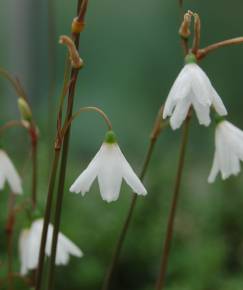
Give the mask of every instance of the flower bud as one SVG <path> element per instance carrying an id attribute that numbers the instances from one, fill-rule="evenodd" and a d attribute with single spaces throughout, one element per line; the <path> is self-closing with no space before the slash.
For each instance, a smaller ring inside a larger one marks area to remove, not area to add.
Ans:
<path id="1" fill-rule="evenodd" d="M 18 100 L 18 105 L 21 116 L 21 117 L 24 121 L 28 121 L 29 123 L 32 119 L 32 113 L 30 108 L 28 104 L 24 98 L 20 97 Z"/>

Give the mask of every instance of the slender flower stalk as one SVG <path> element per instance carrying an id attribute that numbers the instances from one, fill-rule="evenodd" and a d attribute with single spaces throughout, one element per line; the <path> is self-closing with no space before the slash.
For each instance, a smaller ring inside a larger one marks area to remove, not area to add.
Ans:
<path id="1" fill-rule="evenodd" d="M 54 226 L 52 242 L 50 264 L 50 268 L 48 280 L 48 290 L 53 289 L 54 279 L 55 264 L 57 245 L 58 234 L 59 230 L 62 206 L 64 191 L 65 178 L 66 174 L 66 169 L 68 154 L 69 147 L 70 131 L 71 127 L 70 125 L 63 139 L 63 145 L 59 176 L 57 194 L 57 200 L 55 208 L 54 221 Z M 72 80 L 69 87 L 68 94 L 68 100 L 66 114 L 66 118 L 65 123 L 69 122 L 70 118 L 72 117 L 74 97 L 75 94 L 76 84 L 79 72 L 79 68 L 72 68 L 71 73 L 70 80 Z M 88 0 L 84 0 L 82 1 L 78 1 L 78 5 L 77 9 L 78 13 L 78 22 L 83 23 L 87 8 Z M 73 40 L 77 50 L 79 49 L 79 43 L 80 33 L 83 29 L 83 25 L 76 30 L 72 31 Z"/>
<path id="2" fill-rule="evenodd" d="M 31 141 L 31 149 L 32 167 L 32 205 L 33 209 L 35 209 L 37 200 L 37 189 L 38 165 L 38 133 L 35 124 L 32 123 L 30 124 L 29 133 Z"/>
<path id="3" fill-rule="evenodd" d="M 36 290 L 40 290 L 41 288 L 43 272 L 45 255 L 46 242 L 47 238 L 48 226 L 50 219 L 51 213 L 51 209 L 53 198 L 53 193 L 55 185 L 56 178 L 59 160 L 60 158 L 60 149 L 56 149 L 55 153 L 51 168 L 50 178 L 48 187 L 48 191 L 46 205 L 45 211 L 44 220 L 41 238 L 40 248 L 39 252 L 38 265 L 36 275 L 36 284 L 35 288 Z"/>
<path id="4" fill-rule="evenodd" d="M 15 195 L 11 192 L 9 196 L 8 215 L 7 221 L 5 229 L 7 237 L 7 246 L 8 266 L 8 289 L 11 290 L 13 289 L 13 233 L 15 221 L 15 213 L 14 209 L 15 199 Z"/>
<path id="5" fill-rule="evenodd" d="M 103 282 L 102 289 L 103 290 L 108 290 L 111 282 L 112 276 L 113 274 L 119 259 L 124 242 L 129 228 L 135 207 L 137 200 L 137 194 L 133 193 L 130 205 L 120 233 L 116 244 L 113 253 L 110 263 Z M 158 114 L 150 137 L 150 141 L 145 158 L 140 176 L 139 176 L 142 182 L 146 174 L 154 149 L 156 143 L 162 128 L 163 128 L 162 122 L 161 118 L 163 110 L 162 106 Z"/>
<path id="6" fill-rule="evenodd" d="M 235 38 L 229 39 L 218 42 L 201 49 L 198 50 L 197 55 L 196 55 L 198 60 L 200 60 L 207 56 L 210 53 L 220 48 L 228 46 L 235 45 L 243 44 L 243 37 L 237 37 Z"/>
<path id="7" fill-rule="evenodd" d="M 158 278 L 155 289 L 157 290 L 161 290 L 164 288 L 165 282 L 165 277 L 167 269 L 168 261 L 173 234 L 174 228 L 174 223 L 178 201 L 182 176 L 184 165 L 186 149 L 186 147 L 188 140 L 188 135 L 190 120 L 191 117 L 189 112 L 189 114 L 184 122 L 180 152 L 177 172 L 174 189 L 173 197 L 169 215 L 164 246 L 163 250 L 161 263 L 160 270 Z"/>

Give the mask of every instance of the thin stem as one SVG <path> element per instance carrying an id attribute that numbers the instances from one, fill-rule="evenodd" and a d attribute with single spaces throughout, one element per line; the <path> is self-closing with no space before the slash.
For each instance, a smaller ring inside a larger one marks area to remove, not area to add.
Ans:
<path id="1" fill-rule="evenodd" d="M 219 48 L 226 47 L 226 46 L 242 44 L 243 42 L 243 37 L 238 37 L 230 39 L 215 43 L 206 47 L 202 49 L 199 49 L 197 53 L 197 59 L 199 60 L 205 57 L 205 56 Z"/>
<path id="2" fill-rule="evenodd" d="M 13 120 L 8 122 L 7 123 L 0 127 L 0 135 L 6 130 L 13 127 L 22 127 L 26 129 L 26 127 L 22 121 L 17 120 Z"/>
<path id="3" fill-rule="evenodd" d="M 0 75 L 9 81 L 12 85 L 16 92 L 16 93 L 18 96 L 26 99 L 26 95 L 18 79 L 13 78 L 9 72 L 2 68 L 0 68 Z"/>
<path id="4" fill-rule="evenodd" d="M 60 156 L 60 150 L 56 150 L 52 164 L 51 172 L 50 176 L 46 206 L 45 212 L 44 221 L 42 232 L 41 242 L 39 256 L 38 266 L 36 276 L 36 290 L 40 290 L 41 288 L 44 264 L 45 254 L 46 243 L 48 228 L 51 212 L 51 207 L 53 198 L 53 194 L 57 172 L 58 165 Z"/>
<path id="5" fill-rule="evenodd" d="M 170 253 L 170 249 L 171 243 L 173 236 L 174 227 L 174 223 L 176 212 L 179 195 L 182 175 L 184 166 L 186 147 L 188 141 L 188 137 L 190 120 L 191 116 L 188 116 L 184 123 L 182 135 L 182 138 L 179 159 L 177 173 L 176 177 L 174 190 L 172 202 L 169 215 L 167 227 L 165 240 L 162 257 L 159 275 L 158 278 L 155 289 L 158 290 L 162 290 L 164 286 L 165 282 L 165 277 L 167 269 L 169 253 Z"/>
<path id="6" fill-rule="evenodd" d="M 121 252 L 131 221 L 134 210 L 137 200 L 137 194 L 133 193 L 129 209 L 121 230 L 118 240 L 115 246 L 111 261 L 102 286 L 102 290 L 108 290 L 109 287 L 111 282 L 112 276 L 116 267 L 118 260 L 120 256 Z M 142 169 L 140 176 L 140 179 L 143 180 L 147 171 L 150 160 L 157 140 L 162 128 L 161 122 L 163 107 L 160 108 L 162 109 L 160 109 L 154 125 L 150 139 L 150 142 L 147 151 Z"/>
<path id="7" fill-rule="evenodd" d="M 84 20 L 85 15 L 87 10 L 88 2 L 88 0 L 83 0 L 80 7 L 78 16 L 78 20 L 79 22 L 83 22 Z"/>
<path id="8" fill-rule="evenodd" d="M 104 111 L 97 107 L 81 107 L 77 112 L 72 115 L 72 116 L 64 126 L 62 130 L 62 136 L 66 136 L 65 135 L 70 126 L 74 120 L 76 118 L 83 112 L 97 112 L 103 118 L 107 125 L 108 129 L 108 130 L 112 130 L 112 124 L 110 120 L 107 115 L 106 115 Z"/>
<path id="9" fill-rule="evenodd" d="M 32 142 L 32 205 L 34 209 L 36 207 L 37 195 L 37 149 L 38 147 L 37 142 Z"/>
<path id="10" fill-rule="evenodd" d="M 58 235 L 60 224 L 62 206 L 64 193 L 64 188 L 66 172 L 66 168 L 68 155 L 70 132 L 71 126 L 69 126 L 64 137 L 63 142 L 62 156 L 60 168 L 58 185 L 57 194 L 57 198 L 55 210 L 54 221 L 54 228 L 53 233 L 51 250 L 50 267 L 48 283 L 48 290 L 53 289 L 54 282 L 55 266 L 56 254 Z M 74 97 L 75 94 L 76 84 L 79 72 L 79 69 L 72 68 L 70 79 L 73 80 L 70 84 L 69 88 L 68 97 L 68 101 L 66 115 L 66 123 L 72 117 Z M 79 47 L 79 43 L 80 33 L 74 33 L 73 38 L 74 42 L 77 49 L 77 51 Z M 79 15 L 83 7 L 82 5 L 88 1 L 84 0 L 82 2 L 78 0 L 77 10 Z M 85 7 L 85 13 L 87 8 Z"/>
<path id="11" fill-rule="evenodd" d="M 9 198 L 9 210 L 8 217 L 6 225 L 7 242 L 7 246 L 8 266 L 8 289 L 11 290 L 13 289 L 13 275 L 12 277 L 13 265 L 13 229 L 15 221 L 15 210 L 14 212 L 15 197 L 13 193 L 11 191 Z"/>
<path id="12" fill-rule="evenodd" d="M 201 30 L 201 21 L 199 15 L 196 13 L 193 14 L 194 20 L 194 37 L 192 51 L 195 54 L 197 54 L 197 50 L 198 51 L 200 46 Z"/>

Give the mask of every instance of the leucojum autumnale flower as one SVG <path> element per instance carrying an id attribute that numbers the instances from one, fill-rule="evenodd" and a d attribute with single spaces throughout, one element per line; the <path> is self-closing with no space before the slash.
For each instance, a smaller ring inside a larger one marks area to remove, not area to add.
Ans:
<path id="1" fill-rule="evenodd" d="M 97 176 L 101 195 L 103 199 L 108 202 L 115 201 L 118 199 L 123 177 L 126 182 L 132 189 L 136 193 L 140 195 L 146 195 L 147 191 L 140 180 L 134 172 L 121 151 L 117 143 L 116 138 L 112 130 L 107 132 L 105 140 L 100 149 L 88 166 L 81 174 L 76 180 L 73 184 L 70 189 L 71 192 L 79 193 L 81 192 L 83 196 L 90 188 Z"/>
<path id="2" fill-rule="evenodd" d="M 208 180 L 210 183 L 214 182 L 218 173 L 220 172 L 223 180 L 227 178 L 231 175 L 237 175 L 240 171 L 240 161 L 243 161 L 243 131 L 239 129 L 235 126 L 229 122 L 225 120 L 221 120 L 216 124 L 215 137 L 215 150 L 213 163 L 211 171 Z"/>
<path id="3" fill-rule="evenodd" d="M 17 171 L 12 162 L 7 154 L 4 150 L 0 149 L 0 189 L 1 191 L 4 187 L 6 181 L 7 182 L 12 192 L 16 194 L 22 194 L 22 192 L 23 192 L 21 179 Z"/>
<path id="4" fill-rule="evenodd" d="M 43 226 L 43 219 L 37 219 L 32 223 L 30 228 L 22 230 L 19 239 L 19 251 L 21 263 L 21 269 L 20 271 L 21 275 L 26 275 L 29 270 L 33 270 L 37 268 L 38 262 L 38 258 L 40 246 L 42 230 Z M 70 259 L 71 255 L 81 258 L 83 256 L 82 251 L 71 241 L 67 237 L 61 233 L 58 233 L 58 240 L 57 249 L 56 262 L 55 260 L 56 265 L 67 265 Z M 53 228 L 52 224 L 49 224 L 47 238 L 45 253 L 49 257 L 51 254 L 51 245 L 53 232 Z"/>
<path id="5" fill-rule="evenodd" d="M 194 109 L 199 122 L 202 125 L 208 126 L 211 122 L 210 115 L 210 107 L 212 106 L 221 117 L 227 115 L 227 111 L 220 97 L 212 85 L 209 79 L 203 70 L 199 66 L 196 62 L 196 58 L 193 54 L 189 54 L 185 59 L 185 65 L 179 74 L 174 83 L 170 91 L 166 101 L 163 113 L 163 117 L 164 119 L 171 115 L 170 124 L 173 129 L 177 129 L 180 127 L 187 116 L 191 105 Z"/>

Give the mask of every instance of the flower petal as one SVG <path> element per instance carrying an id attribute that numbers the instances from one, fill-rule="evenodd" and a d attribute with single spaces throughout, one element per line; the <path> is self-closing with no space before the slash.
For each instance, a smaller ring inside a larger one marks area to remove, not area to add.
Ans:
<path id="1" fill-rule="evenodd" d="M 100 157 L 100 155 L 102 151 L 102 147 L 97 153 L 86 169 L 85 169 L 75 181 L 70 188 L 70 191 L 73 192 L 77 193 L 81 192 L 84 197 L 84 194 L 89 191 L 92 184 L 97 176 L 99 165 L 100 167 L 100 161 L 99 163 Z"/>
<path id="2" fill-rule="evenodd" d="M 200 126 L 201 125 L 209 126 L 210 122 L 211 124 L 210 113 L 210 107 L 207 105 L 203 105 L 197 102 L 198 101 L 193 101 L 193 106 L 195 110 Z"/>
<path id="3" fill-rule="evenodd" d="M 27 274 L 28 272 L 28 252 L 29 244 L 28 240 L 29 234 L 29 230 L 25 229 L 23 230 L 22 230 L 20 235 L 19 242 L 19 250 L 21 266 L 20 273 L 23 276 Z"/>
<path id="4" fill-rule="evenodd" d="M 227 111 L 223 103 L 223 102 L 218 94 L 214 88 L 212 86 L 211 90 L 212 88 L 212 104 L 216 111 L 220 116 L 224 116 L 227 115 Z"/>
<path id="5" fill-rule="evenodd" d="M 123 177 L 128 185 L 132 188 L 133 191 L 139 195 L 146 195 L 147 193 L 147 191 L 142 183 L 135 173 L 130 165 L 127 161 L 120 149 L 121 148 L 119 148 L 121 159 L 122 169 L 122 173 Z"/>
<path id="6" fill-rule="evenodd" d="M 214 182 L 219 171 L 219 169 L 217 160 L 217 156 L 218 155 L 214 154 L 214 158 L 212 168 L 209 175 L 208 180 L 209 183 L 213 183 Z"/>
<path id="7" fill-rule="evenodd" d="M 173 110 L 178 101 L 186 97 L 191 86 L 190 77 L 190 75 L 188 75 L 188 67 L 189 66 L 185 65 L 179 74 L 172 87 L 170 91 L 166 100 L 163 112 L 163 117 L 164 119 L 169 116 L 171 116 Z"/>
<path id="8" fill-rule="evenodd" d="M 170 119 L 170 124 L 173 130 L 177 129 L 181 126 L 183 122 L 186 118 L 190 107 L 191 105 L 191 100 L 190 96 L 179 101 Z"/>
<path id="9" fill-rule="evenodd" d="M 0 170 L 2 173 L 2 178 L 5 177 L 8 182 L 11 189 L 15 194 L 22 194 L 23 190 L 22 189 L 21 180 L 13 164 L 6 153 L 2 150 L 0 150 Z M 3 182 L 3 180 L 0 181 Z"/>
<path id="10" fill-rule="evenodd" d="M 194 99 L 199 103 L 202 105 L 206 106 L 210 106 L 211 104 L 211 98 L 210 100 L 211 95 L 211 91 L 212 85 L 209 79 L 203 70 L 196 64 L 190 64 L 191 68 L 191 76 L 192 90 L 194 95 Z"/>

